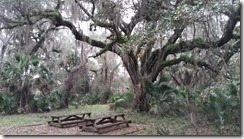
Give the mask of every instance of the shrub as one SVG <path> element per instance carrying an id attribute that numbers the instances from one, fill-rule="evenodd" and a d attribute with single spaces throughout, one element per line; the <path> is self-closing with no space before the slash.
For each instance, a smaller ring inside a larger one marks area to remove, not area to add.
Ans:
<path id="1" fill-rule="evenodd" d="M 99 93 L 99 95 L 100 101 L 99 99 L 100 103 L 102 103 L 102 104 L 107 102 L 111 95 L 112 94 L 110 89 L 105 89 L 107 90 L 103 90 L 103 92 Z"/>
<path id="2" fill-rule="evenodd" d="M 241 118 L 240 117 L 240 99 L 237 87 L 233 84 L 232 83 L 230 84 L 223 85 L 221 86 L 216 88 L 211 92 L 210 93 L 207 98 L 204 102 L 203 109 L 204 107 L 204 112 L 207 113 L 208 117 L 209 120 L 213 122 L 218 126 L 222 126 L 228 124 L 235 123 L 239 122 L 234 120 Z"/>
<path id="3" fill-rule="evenodd" d="M 124 108 L 128 107 L 133 100 L 134 94 L 131 92 L 127 92 L 123 93 L 114 93 L 110 98 L 108 102 L 113 104 L 110 104 L 110 109 L 115 109 L 120 108 L 118 107 Z"/>
<path id="4" fill-rule="evenodd" d="M 86 104 L 90 105 L 97 104 L 99 102 L 99 98 L 98 94 L 93 93 L 89 93 L 87 94 L 83 97 L 81 102 L 82 104 Z"/>
<path id="5" fill-rule="evenodd" d="M 51 86 L 54 82 L 52 78 L 52 74 L 51 73 L 48 69 L 40 60 L 37 55 L 15 54 L 13 59 L 9 59 L 11 60 L 5 62 L 2 67 L 0 71 L 0 76 L 1 84 L 8 90 L 12 92 L 10 93 L 6 93 L 8 94 L 10 99 L 16 99 L 14 104 L 15 104 L 14 108 L 12 107 L 14 106 L 9 106 L 11 109 L 11 111 L 16 109 L 13 109 L 16 108 L 18 113 L 27 112 L 31 112 L 31 107 L 33 107 L 31 103 L 29 102 L 36 101 L 38 100 L 32 100 L 34 96 L 31 96 L 31 88 L 37 88 L 40 90 L 44 88 L 48 88 L 49 89 L 44 92 L 51 90 Z M 44 103 L 39 104 L 39 100 L 36 105 L 42 105 L 39 107 L 43 107 Z M 3 103 L 7 103 L 7 98 L 3 99 Z M 3 108 L 6 112 L 6 108 L 7 107 Z M 44 86 L 49 86 L 47 87 L 42 87 Z M 39 99 L 40 98 L 36 98 L 34 99 Z"/>
<path id="6" fill-rule="evenodd" d="M 16 112 L 17 110 L 16 97 L 17 96 L 12 93 L 0 93 L 0 112 L 3 114 L 12 114 Z"/>
<path id="7" fill-rule="evenodd" d="M 62 102 L 63 93 L 58 91 L 54 91 L 45 95 L 39 95 L 41 96 L 33 95 L 31 97 L 31 105 L 33 110 L 31 111 L 36 112 L 46 112 L 51 110 L 56 109 L 60 107 Z"/>
<path id="8" fill-rule="evenodd" d="M 31 103 L 33 111 L 35 112 L 38 111 L 38 112 L 49 111 L 51 110 L 51 103 L 50 105 L 48 98 L 47 100 L 47 96 L 38 96 L 32 95 Z"/>
<path id="9" fill-rule="evenodd" d="M 154 83 L 147 83 L 146 86 L 147 92 L 149 92 L 147 95 L 147 100 L 149 104 L 151 107 L 149 111 L 149 113 L 153 115 L 170 116 L 172 115 L 177 116 L 184 116 L 186 113 L 186 109 L 185 99 L 182 92 L 176 89 L 175 89 L 164 82 L 156 82 Z"/>
<path id="10" fill-rule="evenodd" d="M 126 102 L 130 103 L 131 102 L 132 102 L 134 95 L 132 92 L 126 92 L 122 93 L 118 92 L 119 93 L 115 93 L 110 97 L 109 101 L 110 103 L 114 103 L 119 100 L 122 99 Z"/>

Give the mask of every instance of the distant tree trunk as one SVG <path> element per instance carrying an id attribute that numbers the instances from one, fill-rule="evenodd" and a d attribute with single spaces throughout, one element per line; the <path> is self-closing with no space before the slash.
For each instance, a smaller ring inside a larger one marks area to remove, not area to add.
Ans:
<path id="1" fill-rule="evenodd" d="M 90 80 L 88 75 L 87 74 L 88 74 L 86 70 L 86 74 L 84 79 L 85 80 L 84 83 L 84 93 L 90 93 L 91 89 L 90 91 L 90 85 L 89 80 Z"/>
<path id="2" fill-rule="evenodd" d="M 68 108 L 71 97 L 71 95 L 77 93 L 77 85 L 80 85 L 78 84 L 79 82 L 77 81 L 83 77 L 85 77 L 87 76 L 83 74 L 85 73 L 86 75 L 86 65 L 87 61 L 83 64 L 81 64 L 72 69 L 64 83 L 64 87 L 63 92 L 64 90 L 63 104 L 59 107 L 62 108 Z M 85 85 L 89 87 L 89 85 L 86 85 L 86 81 L 85 83 L 84 81 Z M 87 87 L 83 88 L 86 89 L 86 88 Z"/>
<path id="3" fill-rule="evenodd" d="M 72 84 L 68 83 L 68 80 L 66 80 L 64 84 L 65 84 L 64 94 L 63 98 L 63 102 L 60 107 L 61 108 L 68 108 L 69 104 L 69 100 L 71 95 L 70 96 L 70 92 L 72 88 Z"/>
<path id="4" fill-rule="evenodd" d="M 31 112 L 31 109 L 29 105 L 30 97 L 30 92 L 27 86 L 25 86 L 21 89 L 20 93 L 19 106 L 18 114 L 19 113 L 27 113 Z"/>

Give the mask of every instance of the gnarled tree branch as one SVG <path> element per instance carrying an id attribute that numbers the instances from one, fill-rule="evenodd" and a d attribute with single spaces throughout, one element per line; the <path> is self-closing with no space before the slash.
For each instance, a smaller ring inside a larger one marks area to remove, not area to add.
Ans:
<path id="1" fill-rule="evenodd" d="M 151 80 L 154 81 L 155 81 L 157 77 L 159 72 L 163 70 L 165 67 L 169 67 L 173 65 L 179 64 L 181 62 L 185 62 L 193 65 L 197 65 L 199 67 L 204 67 L 208 69 L 209 69 L 215 73 L 219 74 L 219 69 L 209 64 L 204 61 L 198 60 L 193 59 L 195 58 L 184 56 L 182 56 L 176 59 L 164 61 L 161 61 L 161 64 L 157 66 L 156 70 L 151 74 L 150 75 Z"/>

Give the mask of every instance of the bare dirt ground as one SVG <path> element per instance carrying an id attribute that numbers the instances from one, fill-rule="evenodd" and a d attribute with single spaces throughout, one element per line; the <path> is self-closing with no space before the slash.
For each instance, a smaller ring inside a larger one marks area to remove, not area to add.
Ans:
<path id="1" fill-rule="evenodd" d="M 135 134 L 135 132 L 138 132 L 148 127 L 147 125 L 139 124 L 135 124 L 131 123 L 129 128 L 122 125 L 118 127 L 115 128 L 117 129 L 110 128 L 105 132 L 101 134 L 88 132 L 82 132 L 79 128 L 78 126 L 66 128 L 60 128 L 47 125 L 49 124 L 41 123 L 43 124 L 27 125 L 0 125 L 0 134 L 3 135 L 100 135 L 126 135 Z"/>

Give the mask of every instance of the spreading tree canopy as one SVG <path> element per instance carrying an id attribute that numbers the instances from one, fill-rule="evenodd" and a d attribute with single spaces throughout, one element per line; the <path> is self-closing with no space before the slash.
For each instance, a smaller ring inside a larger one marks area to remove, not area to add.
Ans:
<path id="1" fill-rule="evenodd" d="M 28 0 L 1 0 L 0 29 L 3 36 L 8 36 L 12 44 L 30 44 L 27 42 L 32 42 L 29 48 L 29 54 L 34 54 L 41 48 L 50 31 L 54 31 L 63 27 L 69 29 L 77 40 L 84 42 L 94 47 L 101 48 L 100 52 L 91 57 L 97 57 L 107 51 L 115 53 L 122 59 L 123 63 L 129 74 L 133 84 L 135 95 L 133 108 L 138 111 L 148 111 L 149 107 L 146 100 L 146 87 L 145 82 L 152 82 L 156 81 L 159 75 L 165 68 L 185 62 L 204 69 L 209 70 L 217 76 L 220 72 L 222 68 L 235 53 L 239 52 L 240 46 L 240 5 L 238 1 L 234 0 L 172 0 L 74 0 L 66 1 L 58 0 L 54 1 Z M 104 40 L 93 38 L 88 35 L 84 30 L 89 30 L 93 32 L 106 31 L 107 36 L 103 36 Z M 201 52 L 205 50 L 210 50 L 215 57 L 215 61 L 210 61 L 201 57 Z M 10 36 L 14 32 L 22 34 L 18 38 Z M 86 23 L 90 26 L 84 26 L 76 27 L 82 23 Z M 2 54 L 7 49 L 3 45 Z M 196 54 L 196 50 L 201 51 Z M 17 29 L 23 29 L 18 32 Z"/>

